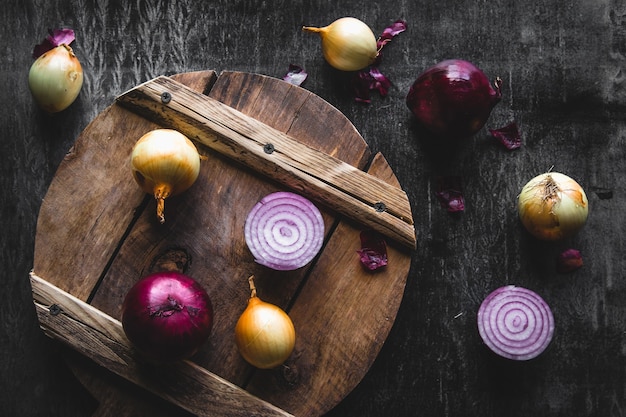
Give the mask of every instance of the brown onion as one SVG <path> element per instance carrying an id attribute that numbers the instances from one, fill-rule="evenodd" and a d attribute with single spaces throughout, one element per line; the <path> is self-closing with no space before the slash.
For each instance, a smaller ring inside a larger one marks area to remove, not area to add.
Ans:
<path id="1" fill-rule="evenodd" d="M 62 44 L 40 55 L 30 68 L 28 79 L 30 90 L 34 99 L 41 108 L 47 112 L 52 113 L 60 112 L 70 106 L 80 93 L 83 83 L 83 71 L 80 63 L 70 46 Z"/>
<path id="2" fill-rule="evenodd" d="M 572 236 L 583 227 L 587 220 L 589 207 L 586 195 L 582 187 L 574 180 L 568 176 L 557 172 L 547 172 L 539 175 L 530 180 L 522 189 L 518 197 L 518 212 L 522 223 L 529 233 L 542 240 L 559 240 Z"/>
<path id="3" fill-rule="evenodd" d="M 261 369 L 270 369 L 282 364 L 291 354 L 295 345 L 295 328 L 289 316 L 278 306 L 262 301 L 257 296 L 252 275 L 248 280 L 251 291 L 251 295 L 248 301 L 248 305 L 237 322 L 235 330 L 235 338 L 238 349 L 245 360 L 252 365 Z"/>
<path id="4" fill-rule="evenodd" d="M 157 216 L 161 224 L 165 222 L 164 207 L 164 201 L 169 197 L 181 193 L 191 187 L 198 177 L 200 170 L 200 156 L 194 144 L 184 135 L 176 130 L 168 129 L 155 129 L 142 136 L 133 147 L 131 155 L 131 169 L 133 177 L 139 186 L 147 193 L 152 194 L 157 201 Z"/>

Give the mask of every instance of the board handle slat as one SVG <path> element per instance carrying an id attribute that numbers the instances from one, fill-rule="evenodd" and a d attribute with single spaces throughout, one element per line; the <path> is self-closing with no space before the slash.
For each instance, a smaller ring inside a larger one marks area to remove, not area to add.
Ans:
<path id="1" fill-rule="evenodd" d="M 351 165 L 302 143 L 296 139 L 206 95 L 199 93 L 168 77 L 161 76 L 140 85 L 117 97 L 119 104 L 161 125 L 178 130 L 200 143 L 320 203 L 412 249 L 417 245 L 410 204 L 407 195 L 401 188 L 389 184 Z"/>
<path id="2" fill-rule="evenodd" d="M 100 365 L 135 384 L 196 415 L 205 416 L 247 417 L 251 415 L 262 417 L 287 417 L 293 415 L 251 394 L 237 386 L 188 360 L 155 365 L 146 362 L 134 349 L 124 334 L 121 322 L 109 316 L 48 282 L 33 271 L 30 276 L 34 302 L 40 325 L 45 334 L 68 345 Z"/>

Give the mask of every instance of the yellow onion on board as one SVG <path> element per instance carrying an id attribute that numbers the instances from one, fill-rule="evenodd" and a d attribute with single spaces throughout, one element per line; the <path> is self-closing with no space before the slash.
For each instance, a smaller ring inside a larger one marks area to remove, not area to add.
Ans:
<path id="1" fill-rule="evenodd" d="M 165 222 L 164 209 L 164 202 L 166 198 L 179 194 L 191 187 L 198 177 L 200 168 L 200 156 L 194 144 L 184 134 L 172 129 L 155 129 L 142 136 L 134 145 L 131 155 L 131 166 L 133 178 L 146 193 L 152 194 L 157 201 L 157 216 L 161 224 Z"/>
<path id="2" fill-rule="evenodd" d="M 253 276 L 248 278 L 251 291 L 247 306 L 237 322 L 235 330 L 235 340 L 239 351 L 245 360 L 252 365 L 260 369 L 268 369 L 273 368 L 285 362 L 291 354 L 295 346 L 296 333 L 293 323 L 288 315 L 278 306 L 263 301 L 257 297 Z"/>

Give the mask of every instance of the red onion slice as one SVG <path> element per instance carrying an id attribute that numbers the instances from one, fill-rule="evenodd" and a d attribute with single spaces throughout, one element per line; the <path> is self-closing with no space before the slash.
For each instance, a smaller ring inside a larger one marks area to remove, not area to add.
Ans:
<path id="1" fill-rule="evenodd" d="M 539 295 L 528 289 L 509 285 L 497 289 L 487 296 L 478 310 L 478 327 L 480 335 L 487 346 L 498 355 L 513 360 L 528 360 L 534 358 L 543 352 L 551 342 L 554 330 L 554 318 L 548 305 Z"/>
<path id="2" fill-rule="evenodd" d="M 323 243 L 324 233 L 324 223 L 320 212 L 312 202 L 302 196 L 289 192 L 276 192 L 266 196 L 255 205 L 248 215 L 245 225 L 245 240 L 257 263 L 276 270 L 295 270 L 307 264 L 317 255 Z"/>

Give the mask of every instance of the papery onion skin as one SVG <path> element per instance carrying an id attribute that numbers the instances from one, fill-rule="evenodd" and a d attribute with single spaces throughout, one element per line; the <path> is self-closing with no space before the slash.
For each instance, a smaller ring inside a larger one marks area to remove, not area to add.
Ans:
<path id="1" fill-rule="evenodd" d="M 142 136 L 133 147 L 131 155 L 131 168 L 133 177 L 137 183 L 145 192 L 153 195 L 157 201 L 157 215 L 161 223 L 165 222 L 164 211 L 164 199 L 179 194 L 191 187 L 198 178 L 200 170 L 200 156 L 194 144 L 184 134 L 172 129 L 155 129 Z"/>
<path id="2" fill-rule="evenodd" d="M 155 361 L 170 362 L 188 358 L 195 354 L 210 336 L 213 322 L 213 308 L 209 295 L 197 281 L 187 275 L 174 271 L 153 273 L 139 280 L 127 293 L 122 306 L 122 323 L 124 331 L 131 343 L 147 358 Z"/>
<path id="3" fill-rule="evenodd" d="M 532 359 L 543 353 L 550 343 L 553 337 L 555 327 L 553 314 L 547 303 L 536 293 L 528 289 L 512 285 L 508 285 L 497 289 L 488 295 L 484 300 L 478 310 L 477 321 L 479 333 L 485 344 L 498 355 L 511 360 L 523 361 Z"/>
<path id="4" fill-rule="evenodd" d="M 407 106 L 422 125 L 437 136 L 453 140 L 470 137 L 479 131 L 485 124 L 489 117 L 494 106 L 501 101 L 501 81 L 498 77 L 493 87 L 484 73 L 473 64 L 467 61 L 456 59 L 443 61 L 429 68 L 419 75 L 412 85 L 406 98 Z"/>
<path id="5" fill-rule="evenodd" d="M 571 248 L 561 252 L 557 258 L 557 272 L 563 274 L 572 272 L 582 267 L 583 265 L 583 260 L 580 251 L 576 249 Z"/>
<path id="6" fill-rule="evenodd" d="M 321 214 L 315 205 L 303 196 L 289 192 L 276 192 L 265 196 L 249 211 L 244 228 L 244 232 L 246 243 L 256 262 L 269 268 L 283 271 L 294 270 L 304 266 L 313 260 L 323 245 L 324 233 L 324 223 Z"/>
<path id="7" fill-rule="evenodd" d="M 239 351 L 244 359 L 252 365 L 260 369 L 270 369 L 280 365 L 288 359 L 294 349 L 296 337 L 295 328 L 289 316 L 278 306 L 263 301 L 256 296 L 256 290 L 254 286 L 253 277 L 249 277 L 251 296 L 248 301 L 248 305 L 237 322 L 235 330 L 235 340 Z"/>
<path id="8" fill-rule="evenodd" d="M 526 230 L 538 239 L 552 241 L 564 239 L 570 237 L 580 230 L 586 222 L 588 215 L 589 207 L 586 193 L 578 183 L 567 175 L 557 172 L 547 172 L 539 175 L 530 180 L 522 189 L 518 197 L 518 211 L 520 219 Z"/>
<path id="9" fill-rule="evenodd" d="M 378 55 L 378 47 L 376 38 L 369 26 L 360 20 L 353 17 L 344 17 L 336 20 L 328 26 L 320 28 L 306 26 L 302 28 L 303 31 L 317 33 L 321 36 L 323 54 L 327 62 L 335 68 L 344 71 L 358 71 L 374 63 Z"/>
<path id="10" fill-rule="evenodd" d="M 39 56 L 30 68 L 28 79 L 30 92 L 37 103 L 45 112 L 56 113 L 66 109 L 76 100 L 82 88 L 83 82 L 83 72 L 82 67 L 71 47 L 65 44 L 61 44 Z"/>

